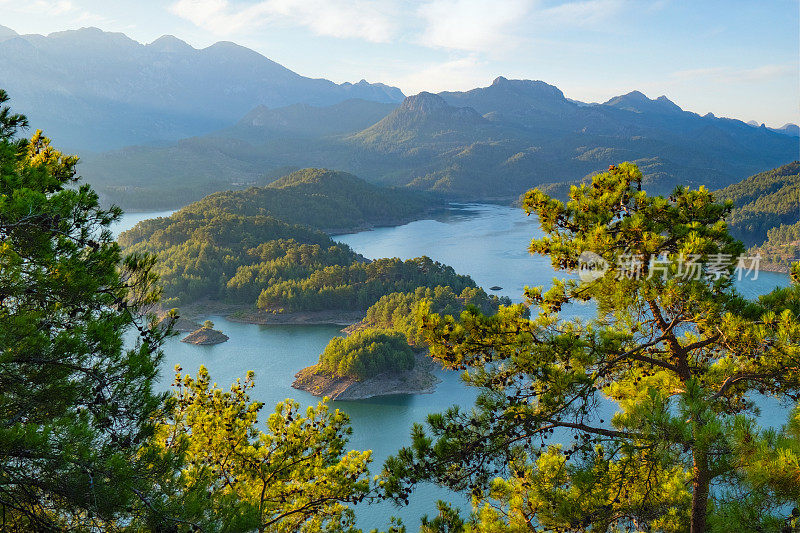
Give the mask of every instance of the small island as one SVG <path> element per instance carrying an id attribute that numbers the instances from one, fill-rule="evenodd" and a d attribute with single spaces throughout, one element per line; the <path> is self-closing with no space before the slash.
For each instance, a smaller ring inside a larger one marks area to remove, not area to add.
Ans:
<path id="1" fill-rule="evenodd" d="M 182 339 L 181 342 L 189 343 L 197 345 L 213 345 L 222 343 L 228 341 L 229 337 L 220 331 L 213 329 L 214 325 L 212 321 L 206 320 L 202 327 L 194 331 Z"/>
<path id="2" fill-rule="evenodd" d="M 296 374 L 293 387 L 320 397 L 326 396 L 335 400 L 359 400 L 382 395 L 432 393 L 440 380 L 432 372 L 435 366 L 431 359 L 413 350 L 402 333 L 372 329 L 364 329 L 344 338 L 338 337 L 332 340 L 321 355 L 318 364 L 303 369 Z"/>

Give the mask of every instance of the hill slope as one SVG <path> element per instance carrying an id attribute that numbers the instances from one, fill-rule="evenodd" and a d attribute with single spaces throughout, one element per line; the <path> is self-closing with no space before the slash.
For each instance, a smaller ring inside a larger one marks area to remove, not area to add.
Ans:
<path id="1" fill-rule="evenodd" d="M 744 180 L 716 192 L 715 197 L 733 201 L 736 207 L 729 217 L 731 232 L 734 236 L 749 245 L 759 244 L 765 241 L 769 231 L 782 225 L 794 225 L 800 218 L 800 162 L 796 161 L 774 169 L 756 174 Z"/>
<path id="2" fill-rule="evenodd" d="M 299 312 L 362 312 L 384 295 L 399 291 L 412 291 L 419 287 L 450 286 L 459 291 L 476 285 L 469 277 L 457 275 L 453 269 L 424 257 L 402 261 L 396 258 L 368 261 L 345 245 L 339 244 L 322 232 L 260 214 L 246 215 L 231 212 L 222 207 L 207 206 L 201 209 L 183 209 L 168 217 L 146 220 L 120 235 L 118 241 L 127 252 L 153 253 L 157 258 L 156 271 L 164 288 L 164 305 L 199 305 L 224 303 L 246 313 L 261 316 Z"/>
<path id="3" fill-rule="evenodd" d="M 397 225 L 420 217 L 440 203 L 425 195 L 416 192 L 381 188 L 367 183 L 351 174 L 323 169 L 302 169 L 287 175 L 264 187 L 255 187 L 243 190 L 221 192 L 210 195 L 182 209 L 181 213 L 201 215 L 206 212 L 220 210 L 246 216 L 271 216 L 292 224 L 300 224 L 334 232 L 344 232 L 379 225 Z"/>

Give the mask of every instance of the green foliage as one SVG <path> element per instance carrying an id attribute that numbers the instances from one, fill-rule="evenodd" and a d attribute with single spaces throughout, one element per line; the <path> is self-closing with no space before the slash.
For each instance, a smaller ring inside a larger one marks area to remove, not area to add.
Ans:
<path id="1" fill-rule="evenodd" d="M 130 518 L 128 507 L 151 500 L 154 479 L 170 469 L 169 464 L 143 449 L 143 443 L 152 433 L 152 419 L 163 399 L 151 391 L 161 356 L 160 347 L 167 332 L 143 315 L 158 298 L 152 258 L 141 255 L 123 257 L 108 228 L 121 215 L 120 209 L 100 210 L 97 195 L 88 185 L 78 183 L 75 168 L 78 158 L 61 154 L 39 130 L 29 140 L 15 139 L 18 129 L 26 124 L 25 118 L 0 107 L 0 304 L 0 518 L 2 531 L 100 530 Z M 152 505 L 141 509 L 158 527 L 165 528 L 170 522 Z M 9 98 L 0 90 L 1 107 Z"/>
<path id="2" fill-rule="evenodd" d="M 721 200 L 731 200 L 736 207 L 731 213 L 728 219 L 731 234 L 747 244 L 761 244 L 769 231 L 782 225 L 794 225 L 800 216 L 800 162 L 796 161 L 772 170 L 760 173 L 714 193 L 715 197 Z"/>
<path id="3" fill-rule="evenodd" d="M 442 501 L 438 501 L 437 504 L 438 515 L 431 519 L 426 515 L 422 517 L 421 522 L 420 533 L 459 533 L 463 532 L 466 524 L 460 516 L 458 510 L 454 509 L 448 504 Z"/>
<path id="4" fill-rule="evenodd" d="M 319 372 L 328 375 L 338 377 L 349 377 L 361 380 L 386 372 L 399 372 L 409 370 L 414 367 L 414 353 L 403 334 L 399 332 L 393 332 L 370 329 L 365 329 L 354 333 L 347 337 L 334 337 L 320 356 L 318 367 Z"/>
<path id="5" fill-rule="evenodd" d="M 417 482 L 431 481 L 472 494 L 476 510 L 471 520 L 476 531 L 516 531 L 537 528 L 566 531 L 609 531 L 647 528 L 660 531 L 774 531 L 793 519 L 786 514 L 800 503 L 800 485 L 797 481 L 798 441 L 796 414 L 782 431 L 762 431 L 756 426 L 755 393 L 794 403 L 800 398 L 800 289 L 800 266 L 791 287 L 751 303 L 736 294 L 731 276 L 744 246 L 727 233 L 725 221 L 732 206 L 717 204 L 706 189 L 677 188 L 668 199 L 641 192 L 641 172 L 627 162 L 593 178 L 591 183 L 572 188 L 568 204 L 534 190 L 525 195 L 524 209 L 538 215 L 545 237 L 531 241 L 531 252 L 549 255 L 555 268 L 576 271 L 582 252 L 593 251 L 611 266 L 603 275 L 585 279 L 554 280 L 551 289 L 526 288 L 526 296 L 538 314 L 526 319 L 524 306 L 503 307 L 491 318 L 476 312 L 463 313 L 460 319 L 432 314 L 423 323 L 433 354 L 449 368 L 464 370 L 463 380 L 482 391 L 473 410 L 452 409 L 429 417 L 428 427 L 414 426 L 412 444 L 385 462 L 383 491 L 400 501 Z M 582 301 L 595 302 L 599 313 L 593 321 L 565 320 L 558 315 L 565 304 Z M 677 268 L 681 256 L 699 255 L 700 277 L 680 275 Z M 642 276 L 629 275 L 625 266 L 630 256 L 642 260 Z M 718 277 L 710 266 L 718 255 L 731 256 Z M 653 258 L 667 259 L 668 268 L 653 268 Z"/>
<path id="6" fill-rule="evenodd" d="M 761 262 L 783 271 L 788 271 L 790 266 L 800 258 L 800 220 L 794 224 L 789 225 L 783 224 L 777 227 L 773 227 L 767 231 L 767 239 L 759 246 L 752 247 L 748 251 L 748 255 L 755 257 L 757 254 L 761 256 Z"/>
<path id="7" fill-rule="evenodd" d="M 314 532 L 327 531 L 352 531 L 355 516 L 348 504 L 362 501 L 370 491 L 368 472 L 371 452 L 345 451 L 350 430 L 348 416 L 337 410 L 331 411 L 325 401 L 304 411 L 292 400 L 281 401 L 266 418 L 263 430 L 258 427 L 263 404 L 250 401 L 249 392 L 254 385 L 252 371 L 242 380 L 237 380 L 227 393 L 213 384 L 207 370 L 201 366 L 196 378 L 181 374 L 181 368 L 177 367 L 168 417 L 158 429 L 153 447 L 181 455 L 184 467 L 171 478 L 164 481 L 162 488 L 171 505 L 181 507 L 183 520 L 181 530 L 226 531 Z M 136 524 L 152 530 L 152 523 Z"/>
<path id="8" fill-rule="evenodd" d="M 306 168 L 282 177 L 265 187 L 253 187 L 245 190 L 221 192 L 210 195 L 184 208 L 185 212 L 198 214 L 220 210 L 247 216 L 261 215 L 274 217 L 289 223 L 342 232 L 375 225 L 393 225 L 418 217 L 435 205 L 434 201 L 421 193 L 376 187 L 348 173 L 322 169 Z"/>
<path id="9" fill-rule="evenodd" d="M 345 245 L 337 244 L 325 234 L 299 225 L 292 225 L 268 216 L 232 214 L 219 208 L 198 209 L 193 205 L 168 217 L 143 221 L 118 237 L 120 244 L 130 251 L 154 253 L 158 259 L 157 268 L 168 304 L 186 304 L 202 300 L 223 300 L 275 312 L 334 310 L 364 310 L 386 293 L 414 290 L 419 286 L 451 285 L 459 290 L 475 285 L 469 277 L 457 275 L 453 269 L 424 257 L 409 260 L 383 259 L 368 261 Z"/>
<path id="10" fill-rule="evenodd" d="M 203 324 L 203 328 L 208 329 L 212 329 L 214 328 L 214 324 L 213 321 L 209 320 L 205 320 Z"/>
<path id="11" fill-rule="evenodd" d="M 418 349 L 426 347 L 425 339 L 420 328 L 420 317 L 429 312 L 445 315 L 458 316 L 469 306 L 474 306 L 487 315 L 496 313 L 500 305 L 511 305 L 509 298 L 499 298 L 494 295 L 489 296 L 483 289 L 476 287 L 465 287 L 458 296 L 449 286 L 438 286 L 433 289 L 419 286 L 414 292 L 389 294 L 382 297 L 366 311 L 366 316 L 360 324 L 365 327 L 390 330 L 400 332 L 406 336 L 408 343 Z"/>

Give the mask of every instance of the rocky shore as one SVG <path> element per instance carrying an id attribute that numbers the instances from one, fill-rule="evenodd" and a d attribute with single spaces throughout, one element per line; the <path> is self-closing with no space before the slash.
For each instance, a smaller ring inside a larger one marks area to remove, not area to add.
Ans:
<path id="1" fill-rule="evenodd" d="M 318 372 L 318 365 L 306 367 L 296 374 L 292 387 L 308 392 L 319 397 L 327 396 L 333 400 L 360 400 L 380 396 L 400 394 L 421 394 L 434 392 L 436 386 L 441 380 L 433 374 L 436 364 L 431 358 L 424 354 L 416 354 L 414 368 L 408 371 L 382 374 L 360 381 L 350 378 L 332 377 Z"/>
<path id="2" fill-rule="evenodd" d="M 198 345 L 213 345 L 225 342 L 230 339 L 228 336 L 217 330 L 205 327 L 201 327 L 180 340 L 183 342 Z"/>

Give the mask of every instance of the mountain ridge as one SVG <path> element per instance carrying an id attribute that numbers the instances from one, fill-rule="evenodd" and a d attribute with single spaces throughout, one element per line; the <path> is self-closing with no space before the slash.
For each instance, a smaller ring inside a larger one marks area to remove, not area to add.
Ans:
<path id="1" fill-rule="evenodd" d="M 797 158 L 798 139 L 739 121 L 683 111 L 666 98 L 652 100 L 640 93 L 615 102 L 627 107 L 631 99 L 642 104 L 638 110 L 622 109 L 614 105 L 581 106 L 566 99 L 558 88 L 538 81 L 498 79 L 490 86 L 459 93 L 422 93 L 408 97 L 396 107 L 352 102 L 319 107 L 306 105 L 270 110 L 260 108 L 247 115 L 251 123 L 161 148 L 138 147 L 87 159 L 82 173 L 113 201 L 131 198 L 131 186 L 163 203 L 173 188 L 196 182 L 195 192 L 173 195 L 186 201 L 220 189 L 260 183 L 265 172 L 282 167 L 331 167 L 350 172 L 376 184 L 432 191 L 458 201 L 514 201 L 523 191 L 539 185 L 576 182 L 621 161 L 633 161 L 642 167 L 648 192 L 667 195 L 675 185 L 707 186 L 716 189 Z M 160 202 L 149 208 L 168 208 Z"/>
<path id="2" fill-rule="evenodd" d="M 398 88 L 364 82 L 337 84 L 328 80 L 302 76 L 249 48 L 223 41 L 198 49 L 173 36 L 163 36 L 148 44 L 140 43 L 121 33 L 105 32 L 97 28 L 83 28 L 44 35 L 19 35 L 0 29 L 0 69 L 3 87 L 13 98 L 16 109 L 25 110 L 31 122 L 62 142 L 66 148 L 82 152 L 118 149 L 127 146 L 168 142 L 213 132 L 232 125 L 259 104 L 276 108 L 297 103 L 329 105 L 353 98 L 389 103 L 400 102 L 404 96 Z"/>

